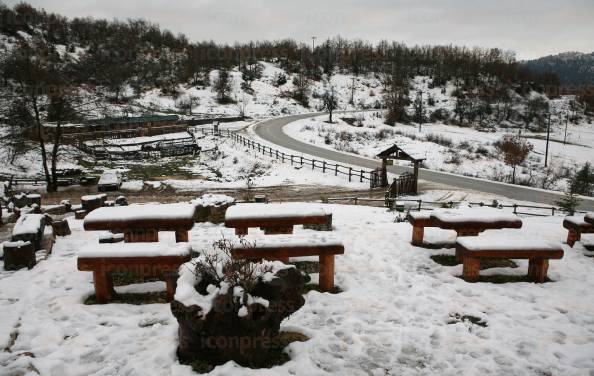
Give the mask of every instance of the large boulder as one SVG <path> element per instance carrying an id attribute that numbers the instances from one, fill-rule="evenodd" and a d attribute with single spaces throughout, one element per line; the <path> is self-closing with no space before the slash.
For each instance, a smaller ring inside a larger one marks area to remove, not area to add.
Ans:
<path id="1" fill-rule="evenodd" d="M 171 304 L 171 309 L 179 324 L 179 344 L 177 352 L 178 356 L 183 363 L 189 363 L 201 359 L 208 359 L 209 363 L 216 365 L 223 364 L 232 360 L 243 366 L 260 367 L 265 365 L 275 345 L 274 338 L 279 332 L 281 321 L 299 309 L 304 303 L 302 292 L 304 284 L 310 279 L 292 266 L 275 271 L 269 278 L 259 278 L 248 294 L 242 286 L 228 284 L 224 282 L 217 285 L 212 277 L 205 273 L 196 276 L 197 284 L 188 286 L 187 268 L 181 267 L 175 299 Z"/>

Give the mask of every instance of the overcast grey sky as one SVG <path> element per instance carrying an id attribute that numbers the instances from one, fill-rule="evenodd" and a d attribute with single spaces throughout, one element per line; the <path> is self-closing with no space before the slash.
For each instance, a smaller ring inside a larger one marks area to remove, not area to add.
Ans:
<path id="1" fill-rule="evenodd" d="M 518 58 L 531 58 L 568 51 L 594 52 L 594 0 L 472 0 L 369 0 L 365 1 L 343 0 L 142 0 L 28 0 L 32 5 L 71 17 L 78 16 L 89 16 L 108 19 L 145 18 L 175 32 L 183 32 L 192 41 L 213 39 L 222 42 L 291 38 L 311 43 L 311 36 L 317 36 L 320 40 L 338 35 L 349 38 L 360 38 L 375 42 L 382 39 L 402 41 L 408 44 L 455 44 L 471 46 L 497 47 L 516 51 Z M 18 2 L 10 0 L 5 4 L 12 5 Z"/>

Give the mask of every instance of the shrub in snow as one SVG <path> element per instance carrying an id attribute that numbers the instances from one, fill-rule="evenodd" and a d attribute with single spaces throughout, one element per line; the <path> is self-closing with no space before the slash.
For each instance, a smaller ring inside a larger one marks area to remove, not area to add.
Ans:
<path id="1" fill-rule="evenodd" d="M 211 255 L 203 255 L 181 267 L 174 300 L 171 304 L 171 309 L 179 324 L 179 343 L 177 354 L 182 362 L 187 363 L 199 360 L 215 365 L 232 360 L 243 366 L 258 367 L 265 365 L 275 345 L 274 337 L 278 335 L 281 321 L 293 313 L 303 305 L 302 288 L 309 278 L 293 267 L 277 262 L 254 263 L 244 260 L 238 260 L 231 257 L 232 242 L 224 238 L 216 242 L 214 246 L 216 252 Z M 241 238 L 242 247 L 247 244 Z"/>

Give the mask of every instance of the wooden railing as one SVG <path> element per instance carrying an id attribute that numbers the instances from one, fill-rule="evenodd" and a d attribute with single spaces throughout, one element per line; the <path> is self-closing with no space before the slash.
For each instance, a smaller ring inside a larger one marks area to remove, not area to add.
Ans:
<path id="1" fill-rule="evenodd" d="M 297 155 L 289 154 L 258 142 L 250 139 L 236 132 L 228 130 L 218 131 L 219 135 L 229 138 L 242 145 L 260 153 L 285 163 L 289 163 L 292 165 L 309 166 L 314 170 L 319 170 L 323 173 L 332 173 L 336 176 L 341 175 L 348 177 L 349 182 L 358 180 L 359 182 L 372 181 L 372 175 L 376 172 L 362 169 L 358 169 L 348 166 L 330 163 L 324 160 L 317 160 L 314 158 L 308 158 L 301 155 Z M 215 134 L 214 130 L 201 128 L 197 130 L 205 134 Z"/>

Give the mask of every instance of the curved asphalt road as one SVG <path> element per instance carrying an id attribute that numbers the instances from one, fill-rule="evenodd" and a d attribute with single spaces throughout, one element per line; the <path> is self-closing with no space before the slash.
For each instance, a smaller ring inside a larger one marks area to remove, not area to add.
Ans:
<path id="1" fill-rule="evenodd" d="M 559 200 L 563 195 L 562 193 L 547 191 L 520 186 L 490 181 L 458 175 L 424 169 L 420 169 L 420 179 L 453 187 L 484 192 L 517 200 L 533 202 L 556 206 L 555 201 Z M 294 121 L 319 115 L 322 113 L 310 113 L 270 119 L 258 124 L 255 131 L 258 136 L 265 140 L 288 149 L 341 163 L 372 169 L 380 166 L 379 160 L 374 160 L 327 149 L 302 142 L 290 137 L 283 132 L 283 127 Z M 583 210 L 594 211 L 594 199 L 584 197 L 579 208 Z M 396 166 L 388 166 L 388 171 L 397 174 L 412 169 Z"/>

